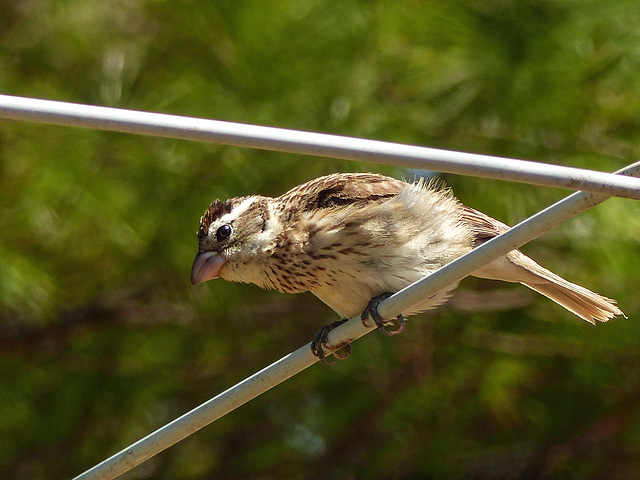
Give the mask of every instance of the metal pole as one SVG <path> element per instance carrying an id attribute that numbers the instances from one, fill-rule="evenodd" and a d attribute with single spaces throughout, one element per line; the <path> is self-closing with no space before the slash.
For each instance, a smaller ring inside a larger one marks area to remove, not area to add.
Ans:
<path id="1" fill-rule="evenodd" d="M 110 480 L 122 474 L 271 388 L 313 364 L 318 360 L 312 353 L 309 344 L 302 347 L 154 432 L 78 476 L 74 480 Z M 528 242 L 552 228 L 608 198 L 604 195 L 577 192 L 522 222 L 508 231 L 455 260 L 429 276 L 402 290 L 380 304 L 378 310 L 383 317 L 391 318 L 450 284 L 460 280 L 485 264 Z M 331 331 L 329 337 L 329 345 L 343 345 L 351 342 L 372 330 L 364 326 L 358 316 Z M 640 175 L 640 161 L 618 172 L 625 175 Z"/>
<path id="2" fill-rule="evenodd" d="M 640 199 L 640 180 L 589 170 L 483 155 L 450 151 L 386 142 L 260 126 L 137 111 L 10 96 L 0 94 L 0 118 L 81 127 L 200 141 L 317 156 L 326 156 L 350 160 L 373 162 L 413 168 L 468 175 L 594 192 L 617 196 Z"/>

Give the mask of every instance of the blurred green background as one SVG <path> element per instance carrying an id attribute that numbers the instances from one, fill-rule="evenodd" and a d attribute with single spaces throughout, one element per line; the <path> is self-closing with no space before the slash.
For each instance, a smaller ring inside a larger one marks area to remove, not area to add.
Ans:
<path id="1" fill-rule="evenodd" d="M 185 1 L 9 0 L 0 3 L 0 93 L 333 133 L 612 171 L 638 159 L 640 147 L 640 4 L 635 0 L 359 1 L 349 0 Z M 157 138 L 0 120 L 0 478 L 62 479 L 74 476 L 308 341 L 319 328 L 337 316 L 311 294 L 287 295 L 219 280 L 192 288 L 189 279 L 199 217 L 213 199 L 255 193 L 275 195 L 315 176 L 338 171 L 375 171 L 409 178 L 415 173 L 381 166 Z M 526 288 L 467 278 L 449 305 L 410 320 L 403 335 L 391 339 L 375 332 L 355 343 L 351 358 L 332 367 L 314 366 L 126 474 L 128 479 L 284 478 L 640 479 L 640 298 L 638 294 L 640 203 L 613 198 L 523 248 L 527 253 L 565 277 L 618 300 L 627 316 L 594 328 Z M 466 204 L 513 224 L 567 194 L 563 191 L 447 174 L 444 178 Z"/>

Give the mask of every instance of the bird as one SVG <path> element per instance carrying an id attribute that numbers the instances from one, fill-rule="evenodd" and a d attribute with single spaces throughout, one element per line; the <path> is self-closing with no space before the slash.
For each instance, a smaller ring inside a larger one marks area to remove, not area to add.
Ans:
<path id="1" fill-rule="evenodd" d="M 191 281 L 194 285 L 217 278 L 256 285 L 288 293 L 311 292 L 342 318 L 320 329 L 311 343 L 312 352 L 324 363 L 327 333 L 348 319 L 360 314 L 366 326 L 369 318 L 386 334 L 396 334 L 404 329 L 404 317 L 432 309 L 446 302 L 458 284 L 453 284 L 413 306 L 395 319 L 397 329 L 384 328 L 391 319 L 381 319 L 376 306 L 382 300 L 509 229 L 507 225 L 462 203 L 440 182 L 420 179 L 411 183 L 375 173 L 335 173 L 308 181 L 275 198 L 259 195 L 237 197 L 224 201 L 214 200 L 201 218 L 197 233 L 198 251 L 192 266 Z M 570 282 L 540 265 L 517 249 L 473 271 L 472 276 L 522 284 L 547 297 L 589 323 L 604 322 L 623 313 L 613 300 Z M 341 358 L 349 354 L 351 347 L 347 345 L 343 354 L 333 353 Z"/>

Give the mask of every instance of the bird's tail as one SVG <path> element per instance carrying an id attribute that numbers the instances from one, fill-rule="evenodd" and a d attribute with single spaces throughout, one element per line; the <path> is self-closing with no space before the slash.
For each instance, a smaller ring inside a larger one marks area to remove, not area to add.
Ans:
<path id="1" fill-rule="evenodd" d="M 602 296 L 583 287 L 572 283 L 546 269 L 519 251 L 515 250 L 503 257 L 490 263 L 473 274 L 476 276 L 520 283 L 549 298 L 591 324 L 598 322 L 605 322 L 616 316 L 625 314 L 617 306 L 615 300 Z"/>

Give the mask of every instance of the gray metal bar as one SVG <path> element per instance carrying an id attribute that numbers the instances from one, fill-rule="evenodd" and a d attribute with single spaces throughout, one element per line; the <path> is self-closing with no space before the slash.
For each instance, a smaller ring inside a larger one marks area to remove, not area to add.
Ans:
<path id="1" fill-rule="evenodd" d="M 0 118 L 90 128 L 183 139 L 317 156 L 326 156 L 350 160 L 373 162 L 443 172 L 469 175 L 600 193 L 616 196 L 640 199 L 640 180 L 596 171 L 483 155 L 450 151 L 386 142 L 268 127 L 162 114 L 2 95 L 0 95 Z"/>
<path id="2" fill-rule="evenodd" d="M 154 432 L 78 476 L 74 480 L 110 480 L 122 474 L 266 391 L 313 364 L 319 359 L 312 355 L 309 344 L 302 347 Z M 380 304 L 378 310 L 383 317 L 391 318 L 450 284 L 460 280 L 487 263 L 528 242 L 552 228 L 608 198 L 604 195 L 577 192 L 522 222 L 508 231 L 455 260 L 431 275 L 402 290 Z M 329 345 L 343 345 L 351 342 L 372 330 L 364 326 L 359 317 L 355 317 L 329 333 Z M 640 161 L 618 172 L 625 175 L 640 175 Z"/>

